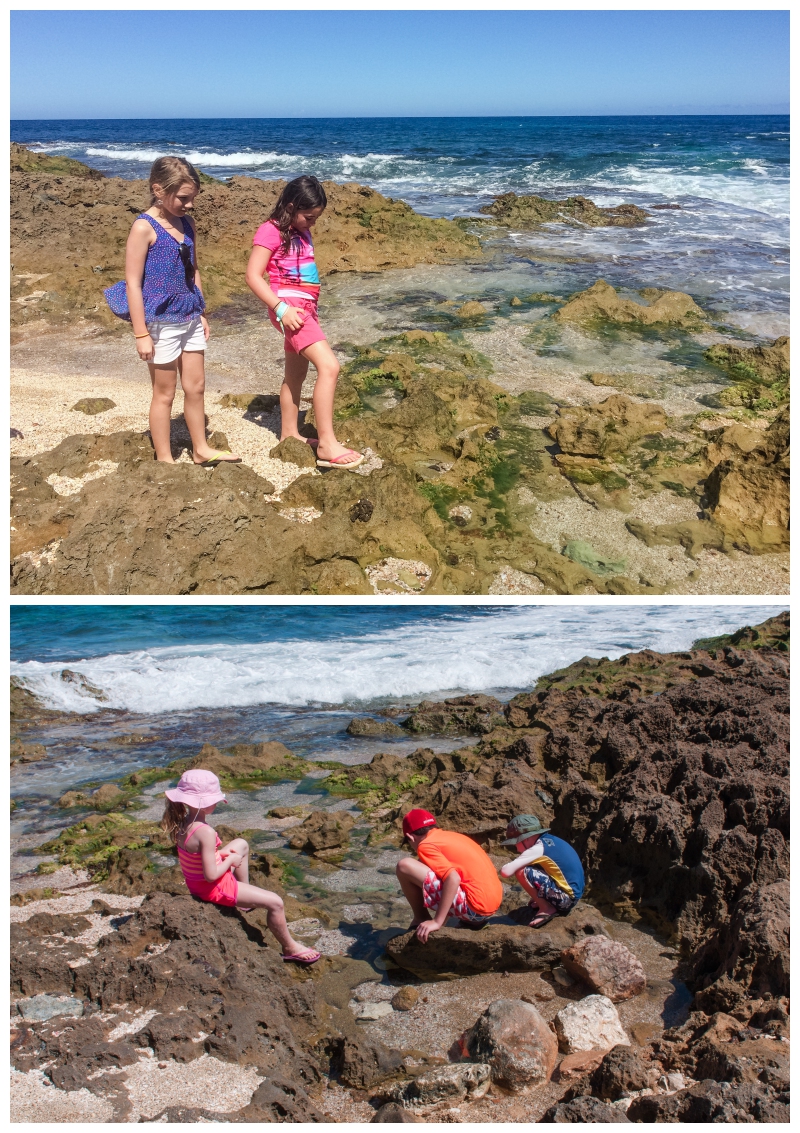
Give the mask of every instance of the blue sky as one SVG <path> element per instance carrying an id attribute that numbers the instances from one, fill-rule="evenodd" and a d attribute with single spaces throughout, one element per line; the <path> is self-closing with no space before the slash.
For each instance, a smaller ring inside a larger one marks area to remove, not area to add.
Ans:
<path id="1" fill-rule="evenodd" d="M 87 118 L 283 117 L 725 113 L 788 113 L 789 88 L 789 15 L 781 11 L 570 11 L 300 12 L 12 11 L 12 119 Z"/>

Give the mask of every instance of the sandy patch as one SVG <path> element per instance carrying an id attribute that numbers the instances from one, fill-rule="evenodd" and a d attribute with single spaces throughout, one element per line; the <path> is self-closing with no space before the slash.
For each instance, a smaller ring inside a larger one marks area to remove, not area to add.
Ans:
<path id="1" fill-rule="evenodd" d="M 67 1092 L 54 1087 L 39 1069 L 23 1073 L 12 1069 L 10 1089 L 10 1122 L 15 1123 L 101 1123 L 114 1121 L 114 1108 L 110 1102 L 95 1095 L 85 1088 L 75 1091 Z"/>
<path id="2" fill-rule="evenodd" d="M 552 593 L 536 576 L 530 575 L 513 568 L 505 568 L 495 575 L 488 592 L 493 595 L 514 595 Z"/>
<path id="3" fill-rule="evenodd" d="M 104 893 L 97 886 L 77 894 L 31 902 L 24 906 L 10 906 L 10 923 L 19 923 L 27 920 L 36 913 L 50 913 L 54 914 L 83 913 L 90 909 L 93 900 L 98 899 L 106 903 L 112 910 L 124 913 L 139 907 L 144 900 L 144 895 L 128 897 Z"/>
<path id="4" fill-rule="evenodd" d="M 26 873 L 11 880 L 10 890 L 12 894 L 25 892 L 29 890 L 49 887 L 57 891 L 61 891 L 79 886 L 86 885 L 91 878 L 87 870 L 75 870 L 68 866 L 63 866 L 46 875 L 31 873 Z M 22 842 L 17 839 L 17 847 L 21 848 Z M 38 834 L 35 839 L 40 840 Z"/>
<path id="5" fill-rule="evenodd" d="M 213 1112 L 234 1112 L 246 1106 L 260 1083 L 264 1080 L 252 1066 L 244 1067 L 205 1054 L 185 1064 L 170 1060 L 164 1065 L 151 1056 L 142 1058 L 139 1063 L 126 1068 L 127 1080 L 123 1083 L 133 1107 L 127 1119 L 131 1123 L 151 1119 L 168 1106 L 201 1107 Z"/>

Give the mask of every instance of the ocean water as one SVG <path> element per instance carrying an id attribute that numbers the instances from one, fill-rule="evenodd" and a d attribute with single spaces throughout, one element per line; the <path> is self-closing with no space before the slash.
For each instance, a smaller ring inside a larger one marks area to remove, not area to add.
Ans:
<path id="1" fill-rule="evenodd" d="M 553 257 L 591 265 L 617 286 L 659 286 L 686 289 L 718 311 L 788 312 L 789 116 L 767 116 L 684 116 L 513 118 L 277 119 L 14 121 L 11 138 L 40 151 L 78 158 L 114 177 L 145 178 L 153 160 L 164 153 L 180 154 L 219 179 L 241 174 L 273 180 L 312 172 L 322 179 L 364 182 L 428 215 L 450 217 L 476 215 L 480 207 L 502 192 L 535 193 L 549 197 L 583 194 L 606 206 L 630 201 L 646 208 L 677 203 L 680 209 L 652 212 L 645 229 L 577 229 L 557 224 L 535 233 L 513 234 L 508 255 L 524 260 Z"/>

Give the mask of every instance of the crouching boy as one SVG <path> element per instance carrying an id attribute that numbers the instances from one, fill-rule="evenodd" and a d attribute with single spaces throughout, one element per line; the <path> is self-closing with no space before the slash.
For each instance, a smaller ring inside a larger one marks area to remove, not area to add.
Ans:
<path id="1" fill-rule="evenodd" d="M 433 815 L 421 808 L 408 812 L 403 821 L 403 835 L 416 852 L 418 860 L 410 857 L 401 859 L 396 868 L 397 878 L 413 912 L 412 927 L 421 942 L 426 942 L 429 935 L 442 927 L 449 916 L 457 917 L 465 927 L 481 929 L 502 904 L 503 890 L 495 868 L 485 851 L 472 839 L 462 834 L 438 829 Z"/>
<path id="2" fill-rule="evenodd" d="M 532 899 L 527 903 L 531 913 L 525 916 L 525 923 L 534 928 L 542 928 L 556 916 L 566 915 L 582 896 L 585 884 L 583 868 L 576 852 L 567 842 L 549 833 L 534 815 L 517 815 L 508 825 L 503 846 L 515 846 L 519 854 L 515 860 L 502 866 L 500 872 L 505 879 L 514 875 Z"/>

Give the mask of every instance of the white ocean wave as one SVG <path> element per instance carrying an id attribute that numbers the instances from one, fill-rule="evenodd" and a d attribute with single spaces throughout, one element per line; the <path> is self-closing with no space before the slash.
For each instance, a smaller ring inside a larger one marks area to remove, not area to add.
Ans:
<path id="1" fill-rule="evenodd" d="M 411 698 L 461 691 L 531 687 L 539 677 L 587 655 L 616 657 L 636 649 L 682 650 L 699 637 L 729 632 L 745 624 L 755 624 L 778 612 L 777 606 L 576 606 L 518 606 L 487 616 L 417 623 L 397 629 L 332 639 L 288 640 L 249 644 L 210 644 L 131 651 L 64 663 L 32 661 L 11 664 L 11 671 L 50 708 L 85 714 L 107 707 L 148 714 L 200 708 L 242 707 L 270 703 L 292 706 L 363 703 L 392 697 Z M 85 684 L 61 677 L 65 668 L 82 675 Z M 88 686 L 102 692 L 102 702 Z"/>

